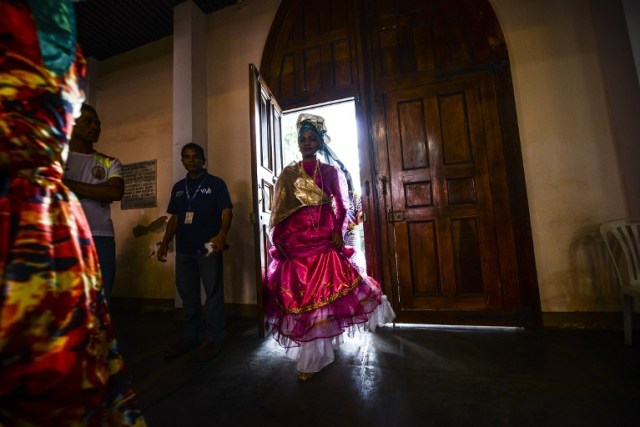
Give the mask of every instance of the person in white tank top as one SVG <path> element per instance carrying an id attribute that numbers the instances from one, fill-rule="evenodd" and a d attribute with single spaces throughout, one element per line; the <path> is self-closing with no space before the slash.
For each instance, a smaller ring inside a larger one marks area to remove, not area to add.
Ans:
<path id="1" fill-rule="evenodd" d="M 101 123 L 95 108 L 83 103 L 80 116 L 76 121 L 69 144 L 70 152 L 65 166 L 64 179 L 65 184 L 73 191 L 80 200 L 89 224 L 97 251 L 101 269 L 105 297 L 109 303 L 115 280 L 115 271 L 116 265 L 114 227 L 111 219 L 110 204 L 115 201 L 121 200 L 124 192 L 124 180 L 122 174 L 122 163 L 117 159 L 95 151 L 94 144 L 98 142 L 101 131 Z"/>

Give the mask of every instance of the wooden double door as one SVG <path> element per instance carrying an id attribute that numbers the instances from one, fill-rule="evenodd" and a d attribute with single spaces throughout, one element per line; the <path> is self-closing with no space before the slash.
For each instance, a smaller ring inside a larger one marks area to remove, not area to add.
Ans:
<path id="1" fill-rule="evenodd" d="M 394 303 L 400 320 L 441 323 L 512 324 L 504 315 L 519 308 L 515 247 L 511 230 L 506 173 L 493 80 L 490 75 L 477 74 L 440 83 L 391 91 L 383 95 L 385 138 L 379 142 L 382 161 L 378 169 L 384 172 L 378 176 L 383 202 L 377 212 L 383 223 L 383 257 L 390 262 L 386 267 Z"/>
<path id="2" fill-rule="evenodd" d="M 283 0 L 265 47 L 260 84 L 252 83 L 254 170 L 254 211 L 268 219 L 264 193 L 281 167 L 277 122 L 281 109 L 294 110 L 350 97 L 355 99 L 359 134 L 360 160 L 368 272 L 382 284 L 401 322 L 464 324 L 531 325 L 539 321 L 539 300 L 531 238 L 529 215 L 506 46 L 492 8 L 486 0 L 439 0 L 412 2 L 377 0 L 372 4 L 357 0 L 333 3 L 330 9 L 317 2 Z M 267 221 L 256 227 L 258 283 L 268 261 Z M 259 164 L 260 159 L 274 159 L 269 168 Z"/>

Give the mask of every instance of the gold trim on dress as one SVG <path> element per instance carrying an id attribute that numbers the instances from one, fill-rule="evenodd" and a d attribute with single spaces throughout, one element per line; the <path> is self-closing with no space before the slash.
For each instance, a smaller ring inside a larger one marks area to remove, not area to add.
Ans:
<path id="1" fill-rule="evenodd" d="M 329 304 L 342 297 L 346 295 L 357 286 L 357 285 L 363 278 L 359 275 L 350 286 L 343 290 L 337 293 L 332 295 L 325 300 L 321 301 L 308 305 L 304 307 L 296 308 L 291 308 L 285 307 L 277 297 L 276 300 L 277 303 L 285 312 L 293 314 L 299 314 L 311 311 Z"/>

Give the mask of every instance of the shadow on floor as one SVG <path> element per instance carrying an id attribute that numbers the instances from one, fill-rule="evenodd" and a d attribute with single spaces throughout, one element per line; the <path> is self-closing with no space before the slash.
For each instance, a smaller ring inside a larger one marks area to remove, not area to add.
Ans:
<path id="1" fill-rule="evenodd" d="M 452 328 L 395 328 L 390 325 L 358 340 L 348 339 L 336 353 L 336 361 L 305 384 L 297 381 L 294 362 L 286 358 L 283 350 L 271 339 L 259 339 L 255 321 L 239 318 L 229 318 L 227 341 L 222 353 L 210 363 L 200 363 L 195 351 L 167 363 L 162 352 L 179 337 L 180 325 L 172 311 L 144 311 L 115 308 L 112 316 L 120 348 L 149 427 L 271 426 L 535 426 L 640 426 L 640 337 L 636 336 L 634 346 L 624 346 L 621 330 L 545 330 L 536 334 L 520 330 L 487 330 Z"/>

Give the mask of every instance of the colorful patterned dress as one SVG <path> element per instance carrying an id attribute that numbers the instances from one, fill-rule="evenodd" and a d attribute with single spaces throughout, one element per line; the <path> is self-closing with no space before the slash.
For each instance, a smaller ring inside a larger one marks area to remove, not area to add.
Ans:
<path id="1" fill-rule="evenodd" d="M 78 200 L 62 183 L 63 165 L 70 133 L 83 96 L 78 87 L 84 72 L 84 61 L 76 45 L 74 9 L 71 1 L 47 0 L 1 0 L 0 9 L 0 426 L 144 426 L 145 422 L 135 405 L 133 392 L 125 375 L 102 292 L 97 258 L 88 225 Z"/>
<path id="2" fill-rule="evenodd" d="M 318 162 L 305 162 L 288 165 L 278 178 L 272 216 L 271 240 L 273 245 L 270 251 L 273 259 L 268 270 L 264 296 L 265 318 L 268 329 L 279 343 L 288 350 L 288 355 L 298 360 L 298 370 L 302 372 L 316 372 L 333 361 L 333 345 L 337 344 L 344 331 L 352 333 L 359 329 L 375 330 L 376 326 L 392 321 L 395 316 L 378 283 L 363 273 L 350 259 L 354 252 L 350 246 L 335 247 L 332 240 L 333 232 L 344 236 L 348 225 L 347 211 L 348 193 L 346 179 L 336 167 Z"/>

